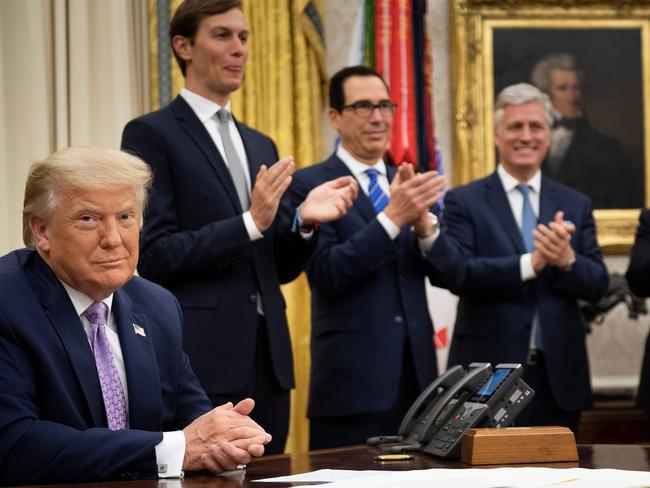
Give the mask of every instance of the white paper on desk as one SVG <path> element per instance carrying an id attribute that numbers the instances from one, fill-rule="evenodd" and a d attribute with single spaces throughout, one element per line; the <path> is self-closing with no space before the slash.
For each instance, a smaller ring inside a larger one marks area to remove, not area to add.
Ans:
<path id="1" fill-rule="evenodd" d="M 381 475 L 385 473 L 390 473 L 389 471 L 377 470 L 347 470 L 325 469 L 300 474 L 276 477 L 256 480 L 253 482 L 325 482 L 329 483 L 351 479 L 356 479 L 364 476 L 375 475 Z"/>
<path id="2" fill-rule="evenodd" d="M 472 469 L 439 469 L 404 471 L 383 471 L 377 472 L 359 471 L 363 476 L 331 483 L 327 488 L 430 488 L 435 483 L 446 488 L 642 488 L 650 488 L 650 473 L 646 472 L 606 469 L 589 469 L 579 468 L 565 469 L 520 467 L 520 468 Z M 302 479 L 294 479 L 286 481 L 311 481 L 302 477 Z M 322 476 L 318 481 L 325 481 Z M 281 481 L 277 477 L 274 481 Z"/>

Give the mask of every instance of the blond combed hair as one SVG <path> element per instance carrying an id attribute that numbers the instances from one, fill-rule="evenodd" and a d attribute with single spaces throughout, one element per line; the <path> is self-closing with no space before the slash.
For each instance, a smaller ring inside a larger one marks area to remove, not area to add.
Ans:
<path id="1" fill-rule="evenodd" d="M 38 216 L 45 219 L 49 218 L 63 192 L 78 190 L 117 190 L 130 187 L 134 189 L 139 209 L 138 220 L 140 227 L 142 223 L 142 216 L 152 178 L 150 167 L 139 158 L 119 150 L 85 146 L 65 148 L 56 152 L 44 160 L 34 163 L 29 170 L 25 187 L 23 210 L 23 241 L 28 248 L 34 249 L 35 245 L 30 226 L 31 216 Z"/>

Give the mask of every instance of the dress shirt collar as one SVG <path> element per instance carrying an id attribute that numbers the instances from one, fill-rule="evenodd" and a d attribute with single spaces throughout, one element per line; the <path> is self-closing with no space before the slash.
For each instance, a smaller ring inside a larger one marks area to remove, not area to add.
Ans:
<path id="1" fill-rule="evenodd" d="M 208 120 L 214 116 L 217 112 L 223 108 L 230 112 L 231 105 L 229 100 L 224 107 L 223 107 L 216 103 L 185 88 L 182 88 L 179 94 L 188 104 L 203 124 Z"/>
<path id="2" fill-rule="evenodd" d="M 77 315 L 81 316 L 94 301 L 89 297 L 60 280 L 59 280 L 62 284 L 68 295 L 76 311 Z M 108 323 L 108 317 L 110 317 L 112 304 L 113 293 L 101 301 L 107 306 L 108 313 L 106 318 Z"/>
<path id="3" fill-rule="evenodd" d="M 358 179 L 361 174 L 367 177 L 365 171 L 372 167 L 376 169 L 379 175 L 387 176 L 387 171 L 385 163 L 383 159 L 379 159 L 374 165 L 369 165 L 358 160 L 353 156 L 340 144 L 336 152 L 336 156 L 345 164 L 353 175 Z"/>
<path id="4" fill-rule="evenodd" d="M 506 193 L 507 194 L 514 190 L 521 182 L 515 178 L 506 171 L 500 163 L 497 168 L 497 173 L 500 179 Z M 532 188 L 533 192 L 539 195 L 541 186 L 541 171 L 538 169 L 534 176 L 529 180 L 526 183 Z"/>

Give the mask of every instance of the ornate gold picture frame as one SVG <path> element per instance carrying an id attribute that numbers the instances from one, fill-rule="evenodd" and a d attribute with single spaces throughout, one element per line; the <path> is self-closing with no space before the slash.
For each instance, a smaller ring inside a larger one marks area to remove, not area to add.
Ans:
<path id="1" fill-rule="evenodd" d="M 622 179 L 611 187 L 618 189 L 620 205 L 615 200 L 607 200 L 607 208 L 599 207 L 599 196 L 593 195 L 599 243 L 607 254 L 628 253 L 633 242 L 640 207 L 648 206 L 650 199 L 650 96 L 648 92 L 650 76 L 650 0 L 563 0 L 451 0 L 452 38 L 452 73 L 453 103 L 455 112 L 453 184 L 457 186 L 491 173 L 495 169 L 494 130 L 492 117 L 495 94 L 506 85 L 518 82 L 530 82 L 531 69 L 543 56 L 564 51 L 584 60 L 580 63 L 586 79 L 585 100 L 586 111 L 597 132 L 605 139 L 622 148 L 626 156 L 624 165 L 617 162 L 613 175 Z M 584 170 L 586 181 L 598 181 L 599 170 L 587 166 Z"/>

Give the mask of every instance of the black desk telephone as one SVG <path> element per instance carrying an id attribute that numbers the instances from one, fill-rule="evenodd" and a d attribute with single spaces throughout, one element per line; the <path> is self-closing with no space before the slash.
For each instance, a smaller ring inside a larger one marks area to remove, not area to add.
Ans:
<path id="1" fill-rule="evenodd" d="M 461 366 L 454 366 L 432 382 L 419 396 L 406 414 L 399 428 L 398 435 L 368 438 L 368 444 L 380 446 L 384 450 L 391 452 L 401 452 L 418 450 L 442 457 L 458 457 L 460 453 L 460 441 L 467 430 L 476 427 L 494 427 L 498 428 L 511 426 L 515 418 L 532 399 L 534 392 L 521 378 L 523 367 L 519 364 L 499 364 L 492 370 L 490 363 L 471 363 L 466 373 Z"/>

